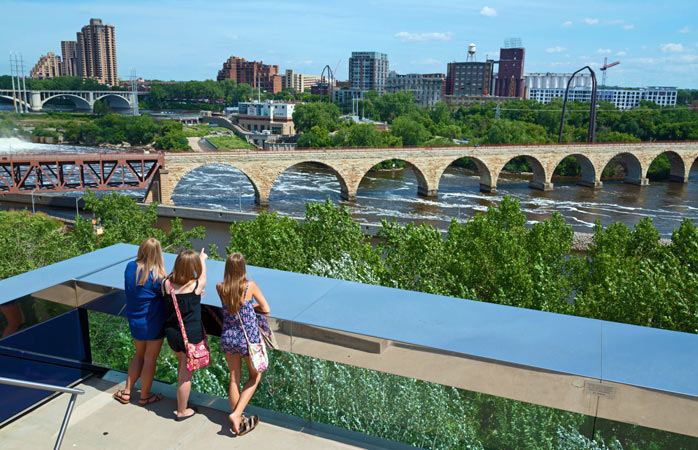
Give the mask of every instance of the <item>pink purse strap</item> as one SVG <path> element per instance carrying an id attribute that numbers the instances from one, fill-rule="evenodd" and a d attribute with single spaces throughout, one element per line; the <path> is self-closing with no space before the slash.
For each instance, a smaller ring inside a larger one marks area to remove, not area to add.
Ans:
<path id="1" fill-rule="evenodd" d="M 189 344 L 186 332 L 180 310 L 178 306 L 178 302 L 173 289 L 172 285 L 168 279 L 166 282 L 169 288 L 172 299 L 178 319 L 185 347 L 185 351 L 187 349 Z"/>

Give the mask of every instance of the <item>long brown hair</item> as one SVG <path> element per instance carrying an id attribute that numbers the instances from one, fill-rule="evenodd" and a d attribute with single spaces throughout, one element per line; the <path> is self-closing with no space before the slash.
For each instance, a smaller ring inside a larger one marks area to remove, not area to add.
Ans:
<path id="1" fill-rule="evenodd" d="M 178 254 L 174 264 L 173 270 L 169 277 L 172 283 L 181 286 L 183 286 L 192 281 L 198 279 L 202 272 L 202 263 L 199 254 L 189 249 Z"/>
<path id="2" fill-rule="evenodd" d="M 239 253 L 232 253 L 226 260 L 224 272 L 224 280 L 221 286 L 219 294 L 223 304 L 231 314 L 237 314 L 242 306 L 244 300 L 243 296 L 245 286 L 247 281 L 246 274 L 246 264 L 244 256 Z"/>
<path id="3" fill-rule="evenodd" d="M 164 268 L 164 264 L 160 242 L 154 238 L 148 238 L 141 243 L 138 250 L 137 259 L 136 281 L 137 285 L 142 286 L 147 282 L 150 273 L 153 272 L 153 280 L 166 278 L 167 274 Z"/>

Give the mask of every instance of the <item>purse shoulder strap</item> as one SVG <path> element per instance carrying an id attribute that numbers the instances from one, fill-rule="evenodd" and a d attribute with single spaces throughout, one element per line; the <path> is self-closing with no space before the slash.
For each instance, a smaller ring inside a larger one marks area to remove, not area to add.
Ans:
<path id="1" fill-rule="evenodd" d="M 178 302 L 176 296 L 174 292 L 174 288 L 169 280 L 166 281 L 170 292 L 176 313 L 179 322 L 180 328 L 182 334 L 185 347 L 185 351 L 188 347 L 188 340 L 184 324 L 179 307 L 178 306 Z"/>
<path id="2" fill-rule="evenodd" d="M 238 310 L 237 314 L 240 324 L 249 347 L 250 343 L 250 342 L 243 323 L 240 313 Z M 246 295 L 247 290 L 249 285 L 249 281 L 247 281 L 245 289 L 242 300 L 243 300 L 243 306 Z"/>

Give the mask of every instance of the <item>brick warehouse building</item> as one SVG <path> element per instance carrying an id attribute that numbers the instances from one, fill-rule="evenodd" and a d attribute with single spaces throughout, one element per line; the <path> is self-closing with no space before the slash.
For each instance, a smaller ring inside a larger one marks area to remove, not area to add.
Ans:
<path id="1" fill-rule="evenodd" d="M 503 97 L 518 97 L 524 100 L 525 96 L 524 63 L 525 53 L 525 48 L 519 47 L 517 48 L 504 48 L 500 49 L 499 69 L 496 84 L 496 96 Z"/>
<path id="2" fill-rule="evenodd" d="M 261 61 L 246 61 L 245 59 L 232 56 L 223 63 L 223 67 L 218 73 L 217 80 L 220 81 L 227 79 L 231 79 L 239 83 L 246 83 L 256 89 L 258 86 L 258 79 L 262 89 L 268 92 L 277 93 L 282 90 L 282 78 L 279 74 L 279 70 L 278 65 L 266 65 Z"/>

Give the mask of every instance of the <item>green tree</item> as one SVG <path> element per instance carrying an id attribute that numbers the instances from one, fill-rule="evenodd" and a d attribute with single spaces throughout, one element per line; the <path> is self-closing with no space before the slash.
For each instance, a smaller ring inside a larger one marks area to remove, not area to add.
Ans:
<path id="1" fill-rule="evenodd" d="M 70 235 L 63 224 L 40 213 L 35 214 L 25 211 L 12 212 L 0 211 L 0 280 L 45 266 L 77 255 L 78 251 Z"/>
<path id="2" fill-rule="evenodd" d="M 296 105 L 293 114 L 294 125 L 297 132 L 305 132 L 310 130 L 315 126 L 331 131 L 336 130 L 340 123 L 340 112 L 338 107 L 333 104 L 316 102 L 318 103 L 300 104 Z"/>
<path id="3" fill-rule="evenodd" d="M 391 126 L 391 133 L 396 136 L 400 137 L 403 145 L 412 146 L 423 145 L 430 134 L 425 127 L 412 116 L 401 116 L 394 119 Z"/>
<path id="4" fill-rule="evenodd" d="M 152 203 L 143 209 L 134 199 L 116 192 L 98 197 L 94 193 L 87 191 L 84 196 L 85 210 L 93 213 L 99 226 L 103 228 L 103 234 L 97 234 L 91 221 L 84 219 L 80 215 L 76 217 L 74 236 L 74 241 L 78 249 L 82 253 L 105 247 L 118 243 L 130 243 L 138 246 L 145 238 L 156 237 L 161 243 L 163 251 L 177 252 L 183 249 L 191 249 L 191 243 L 193 239 L 203 239 L 205 235 L 205 227 L 196 227 L 184 232 L 181 219 L 177 218 L 170 221 L 169 232 L 165 232 L 155 226 L 158 222 L 157 203 Z"/>
<path id="5" fill-rule="evenodd" d="M 105 99 L 100 99 L 95 102 L 93 108 L 93 113 L 98 116 L 103 116 L 108 114 L 111 113 L 111 109 L 109 104 L 107 100 Z"/>
<path id="6" fill-rule="evenodd" d="M 326 148 L 332 146 L 332 140 L 327 129 L 321 127 L 316 125 L 311 128 L 311 129 L 300 136 L 297 142 L 297 146 L 301 148 Z"/>

